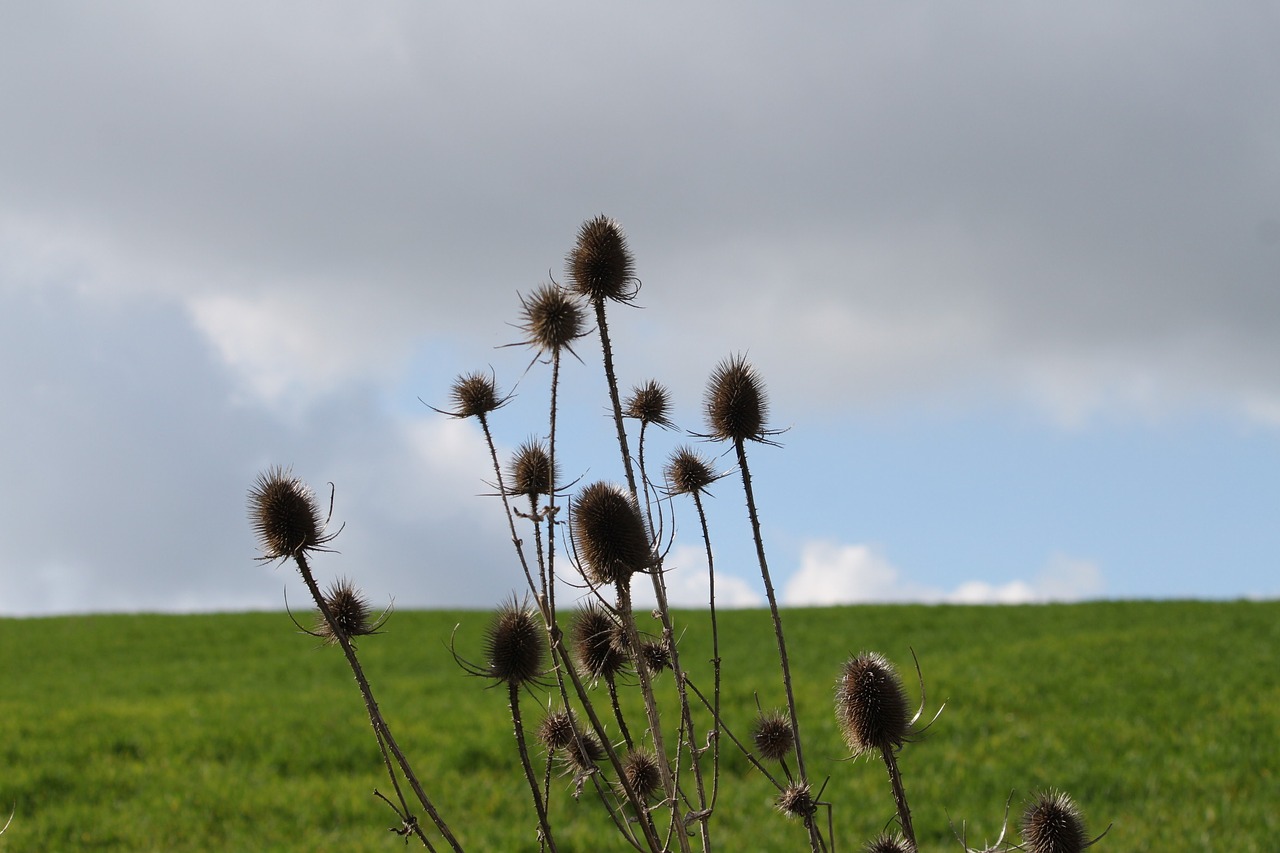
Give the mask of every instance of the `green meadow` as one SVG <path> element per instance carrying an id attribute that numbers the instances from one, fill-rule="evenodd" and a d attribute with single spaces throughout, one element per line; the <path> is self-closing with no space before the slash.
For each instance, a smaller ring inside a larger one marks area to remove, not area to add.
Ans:
<path id="1" fill-rule="evenodd" d="M 1096 850 L 1275 851 L 1280 829 L 1280 602 L 1107 602 L 1022 607 L 870 606 L 785 611 L 807 764 L 832 806 L 838 849 L 852 852 L 889 823 L 895 811 L 882 764 L 848 760 L 831 711 L 834 681 L 847 655 L 865 649 L 879 651 L 899 665 L 913 699 L 920 694 L 910 656 L 913 648 L 924 673 L 929 717 L 944 700 L 946 709 L 924 738 L 905 747 L 900 760 L 923 850 L 961 850 L 951 830 L 967 822 L 970 847 L 996 840 L 1008 798 L 1015 818 L 1027 795 L 1054 786 L 1075 797 L 1093 834 L 1113 826 Z M 0 620 L 0 826 L 12 808 L 12 823 L 0 842 L 1 851 L 182 850 L 385 851 L 403 849 L 393 812 L 371 794 L 388 786 L 360 698 L 340 652 L 300 633 L 283 613 L 177 616 L 143 615 Z M 380 635 L 363 639 L 358 646 L 381 707 L 438 806 L 468 851 L 537 851 L 534 815 L 519 767 L 505 693 L 461 672 L 447 648 L 452 633 L 461 655 L 480 659 L 488 615 L 476 612 L 398 612 Z M 779 708 L 783 698 L 767 611 L 721 613 L 725 717 L 731 729 L 746 737 L 757 704 Z M 714 826 L 719 850 L 806 850 L 801 828 L 772 809 L 772 790 L 740 756 L 726 753 Z M 569 778 L 553 780 L 553 818 L 561 851 L 623 850 L 597 801 L 572 799 Z M 704 688 L 711 684 L 705 613 L 679 612 L 682 657 Z M 521 704 L 533 727 L 545 697 L 530 694 Z"/>

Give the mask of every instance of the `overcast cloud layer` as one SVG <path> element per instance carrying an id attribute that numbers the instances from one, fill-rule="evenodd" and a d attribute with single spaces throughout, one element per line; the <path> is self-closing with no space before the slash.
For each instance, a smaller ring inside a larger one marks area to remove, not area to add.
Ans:
<path id="1" fill-rule="evenodd" d="M 1274 45 L 1280 14 L 1265 4 L 924 5 L 590 4 L 212 4 L 47 2 L 0 10 L 0 351 L 4 359 L 0 613 L 278 606 L 286 572 L 255 565 L 242 496 L 260 469 L 286 463 L 315 483 L 337 482 L 343 565 L 373 591 L 411 605 L 492 603 L 512 585 L 501 515 L 480 499 L 487 456 L 472 428 L 431 414 L 415 397 L 441 404 L 455 373 L 494 362 L 517 377 L 527 357 L 491 348 L 515 340 L 516 297 L 560 270 L 578 223 L 602 211 L 622 221 L 636 253 L 645 312 L 630 312 L 615 333 L 637 381 L 654 374 L 670 383 L 692 428 L 706 368 L 741 349 L 765 372 L 783 425 L 853 423 L 889 412 L 926 411 L 945 422 L 1011 411 L 1053 434 L 1200 418 L 1268 436 L 1260 453 L 1229 465 L 1275 473 L 1280 403 L 1280 63 Z M 1109 593 L 1202 594 L 1202 586 L 1118 584 L 1105 558 L 1064 541 L 1037 542 L 1012 575 L 904 576 L 942 561 L 872 528 L 833 537 L 781 512 L 775 521 L 790 600 L 1051 600 Z M 1278 594 L 1273 573 L 1240 577 L 1219 594 Z M 1261 496 L 1238 487 L 1229 499 L 1252 507 Z M 752 604 L 752 587 L 729 586 L 736 604 Z M 512 427 L 508 447 L 534 430 Z"/>

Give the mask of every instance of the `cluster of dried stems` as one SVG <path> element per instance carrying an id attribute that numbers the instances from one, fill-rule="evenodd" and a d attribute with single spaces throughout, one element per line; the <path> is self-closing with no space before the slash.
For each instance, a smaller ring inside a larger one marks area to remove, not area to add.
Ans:
<path id="1" fill-rule="evenodd" d="M 736 464 L 726 473 L 689 445 L 678 446 L 656 473 L 645 459 L 648 428 L 672 429 L 668 392 L 655 380 L 637 384 L 625 399 L 619 392 L 607 315 L 609 305 L 631 305 L 640 291 L 631 254 L 617 222 L 602 216 L 583 223 L 567 262 L 567 284 L 546 283 L 521 298 L 521 328 L 534 361 L 550 368 L 546 431 L 519 446 L 505 467 L 500 459 L 489 419 L 509 401 L 490 372 L 469 373 L 454 381 L 447 416 L 476 419 L 488 445 L 494 479 L 526 590 L 499 608 L 488 630 L 483 659 L 474 663 L 454 655 L 466 671 L 506 686 L 520 764 L 529 789 L 538 842 L 545 852 L 558 850 L 548 803 L 560 791 L 596 802 L 625 845 L 641 851 L 711 851 L 716 824 L 731 819 L 718 810 L 723 750 L 735 749 L 776 788 L 776 808 L 798 824 L 796 844 L 816 853 L 837 849 L 832 810 L 809 772 L 797 713 L 787 643 L 761 532 L 747 447 L 773 444 L 763 379 L 743 356 L 727 357 L 711 374 L 704 399 L 705 431 L 691 436 L 723 445 Z M 265 560 L 293 560 L 319 610 L 313 634 L 342 649 L 359 685 L 393 794 L 376 793 L 400 818 L 399 834 L 418 839 L 428 849 L 463 849 L 397 743 L 376 702 L 351 640 L 377 631 L 382 623 L 353 584 L 343 578 L 322 592 L 307 559 L 332 540 L 313 492 L 284 468 L 263 473 L 250 493 L 250 514 Z M 780 710 L 761 710 L 749 733 L 734 734 L 721 716 L 721 652 L 717 623 L 714 552 L 703 500 L 712 485 L 733 473 L 741 480 L 762 583 L 773 623 L 783 704 Z M 896 811 L 896 829 L 864 844 L 867 851 L 915 851 L 918 844 L 896 754 L 926 728 L 918 725 L 925 700 L 912 716 L 900 676 L 885 657 L 868 651 L 847 660 L 836 682 L 835 714 L 852 754 L 876 756 L 886 765 Z M 564 483 L 557 458 L 558 401 L 562 359 L 595 325 L 617 441 L 622 482 Z M 698 684 L 684 668 L 662 565 L 671 544 L 671 515 L 676 499 L 689 500 L 696 512 L 710 574 L 709 619 L 711 684 Z M 1049 792 L 1033 797 L 1021 822 L 1021 843 L 1001 838 L 988 851 L 1018 849 L 1039 853 L 1076 853 L 1091 845 L 1078 810 L 1065 794 Z M 633 608 L 633 583 L 649 583 L 657 603 L 654 622 L 638 620 Z M 556 596 L 558 579 L 586 589 L 582 602 L 563 619 Z M 664 717 L 653 683 L 666 670 L 674 680 L 678 708 Z M 520 699 L 536 690 L 541 718 L 532 730 L 525 724 Z M 629 716 L 618 696 L 625 690 L 638 690 L 644 714 Z M 557 764 L 572 778 L 567 786 L 551 785 Z M 529 742 L 539 743 L 543 760 L 536 766 Z"/>

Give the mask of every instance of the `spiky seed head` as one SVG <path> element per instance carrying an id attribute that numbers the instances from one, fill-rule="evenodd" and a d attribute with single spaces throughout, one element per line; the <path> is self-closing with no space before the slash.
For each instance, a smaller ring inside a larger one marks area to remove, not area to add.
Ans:
<path id="1" fill-rule="evenodd" d="M 249 494 L 248 506 L 250 519 L 264 559 L 288 558 L 321 547 L 328 539 L 322 534 L 323 522 L 314 493 L 302 480 L 292 476 L 290 470 L 276 466 L 259 475 Z"/>
<path id="2" fill-rule="evenodd" d="M 650 672 L 655 675 L 672 667 L 671 657 L 665 644 L 658 640 L 643 640 L 640 645 L 641 653 Z"/>
<path id="3" fill-rule="evenodd" d="M 585 335 L 585 322 L 582 306 L 574 296 L 561 286 L 550 283 L 543 283 L 529 297 L 521 296 L 522 310 L 522 322 L 520 327 L 527 335 L 526 343 L 544 353 L 557 353 L 563 349 L 570 349 L 573 342 Z"/>
<path id="4" fill-rule="evenodd" d="M 739 354 L 722 361 L 713 371 L 709 381 L 705 398 L 705 410 L 711 438 L 718 440 L 761 440 L 766 433 L 767 403 L 763 382 L 757 371 Z"/>
<path id="5" fill-rule="evenodd" d="M 546 651 L 546 636 L 540 621 L 532 610 L 512 600 L 499 607 L 487 631 L 486 646 L 487 674 L 498 681 L 516 687 L 534 680 L 543 674 Z"/>
<path id="6" fill-rule="evenodd" d="M 573 536 L 579 558 L 584 563 L 588 579 L 597 584 L 607 584 L 628 580 L 633 573 L 648 568 L 652 560 L 652 553 L 644 524 L 635 502 L 617 486 L 606 482 L 596 482 L 583 489 L 572 505 Z"/>
<path id="7" fill-rule="evenodd" d="M 835 706 L 837 720 L 852 754 L 859 755 L 876 750 L 884 751 L 901 746 L 908 736 L 908 707 L 905 692 L 897 672 L 885 658 L 877 653 L 864 652 L 848 660 L 837 684 Z"/>
<path id="8" fill-rule="evenodd" d="M 551 458 L 545 444 L 538 439 L 529 439 L 518 447 L 510 465 L 511 493 L 532 498 L 549 494 L 553 483 Z"/>
<path id="9" fill-rule="evenodd" d="M 807 818 L 815 813 L 817 808 L 813 798 L 810 786 L 806 783 L 794 782 L 786 786 L 777 799 L 775 804 L 781 812 L 789 817 Z"/>
<path id="10" fill-rule="evenodd" d="M 907 840 L 900 835 L 891 835 L 883 833 L 865 845 L 865 853 L 915 853 L 914 849 Z"/>
<path id="11" fill-rule="evenodd" d="M 640 800 L 647 801 L 661 789 L 661 774 L 657 759 L 651 751 L 633 750 L 626 753 L 622 761 L 622 771 L 633 791 Z"/>
<path id="12" fill-rule="evenodd" d="M 624 403 L 623 412 L 625 417 L 636 419 L 647 425 L 652 424 L 667 428 L 674 428 L 669 418 L 670 408 L 670 400 L 668 390 L 655 380 L 649 380 L 645 384 L 635 387 Z"/>
<path id="13" fill-rule="evenodd" d="M 793 728 L 788 717 L 780 711 L 760 713 L 753 726 L 751 735 L 756 750 L 762 758 L 772 761 L 781 761 L 793 750 L 795 741 Z"/>
<path id="14" fill-rule="evenodd" d="M 477 371 L 459 376 L 452 385 L 450 394 L 454 408 L 449 414 L 457 418 L 482 417 L 502 406 L 504 401 L 498 389 L 493 375 Z"/>
<path id="15" fill-rule="evenodd" d="M 578 732 L 564 748 L 564 759 L 570 768 L 578 773 L 587 773 L 594 769 L 598 763 L 604 759 L 605 752 L 599 740 L 592 732 Z"/>
<path id="16" fill-rule="evenodd" d="M 1081 813 L 1069 795 L 1061 792 L 1051 791 L 1036 796 L 1024 813 L 1021 824 L 1024 848 L 1030 853 L 1079 853 L 1090 845 Z"/>
<path id="17" fill-rule="evenodd" d="M 559 710 L 548 714 L 539 725 L 537 732 L 537 738 L 548 751 L 557 751 L 567 748 L 574 739 L 576 727 L 576 723 L 571 713 L 567 711 Z"/>
<path id="18" fill-rule="evenodd" d="M 583 223 L 579 230 L 575 247 L 567 258 L 567 266 L 569 282 L 574 291 L 592 301 L 608 300 L 627 302 L 634 298 L 637 289 L 633 269 L 633 259 L 620 225 L 611 218 L 601 215 Z"/>
<path id="19" fill-rule="evenodd" d="M 704 457 L 689 446 L 681 446 L 674 451 L 668 463 L 665 473 L 672 494 L 694 494 L 704 492 L 718 477 Z"/>
<path id="20" fill-rule="evenodd" d="M 614 618 L 601 606 L 593 602 L 584 607 L 578 614 L 572 626 L 570 638 L 572 648 L 580 670 L 592 678 L 612 677 L 625 667 L 627 660 L 625 652 L 616 642 L 620 627 Z"/>
<path id="21" fill-rule="evenodd" d="M 340 631 L 347 637 L 367 636 L 376 632 L 378 627 L 367 600 L 350 579 L 341 578 L 330 586 L 324 593 L 325 603 Z M 321 613 L 317 610 L 315 626 L 315 633 L 325 640 L 326 644 L 336 644 L 339 640 L 337 635 Z"/>

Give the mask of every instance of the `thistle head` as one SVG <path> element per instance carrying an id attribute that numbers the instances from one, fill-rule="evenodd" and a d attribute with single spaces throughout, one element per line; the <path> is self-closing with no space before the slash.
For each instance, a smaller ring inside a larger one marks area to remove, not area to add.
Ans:
<path id="1" fill-rule="evenodd" d="M 1037 795 L 1024 812 L 1021 823 L 1024 849 L 1029 853 L 1079 853 L 1092 844 L 1088 839 L 1081 813 L 1069 795 L 1061 792 L 1050 791 Z"/>
<path id="2" fill-rule="evenodd" d="M 756 750 L 762 758 L 772 761 L 782 761 L 794 748 L 795 739 L 794 730 L 789 718 L 780 711 L 762 712 L 758 715 L 751 732 L 752 740 Z"/>
<path id="3" fill-rule="evenodd" d="M 292 476 L 290 470 L 276 466 L 259 475 L 249 493 L 248 504 L 249 517 L 263 555 L 260 559 L 271 560 L 298 556 L 310 551 L 319 550 L 337 534 L 323 534 L 325 524 L 313 491 L 301 480 Z"/>
<path id="4" fill-rule="evenodd" d="M 592 732 L 577 732 L 565 747 L 563 753 L 564 759 L 570 769 L 580 776 L 588 774 L 595 770 L 597 764 L 604 759 L 606 753 L 598 738 Z"/>
<path id="5" fill-rule="evenodd" d="M 510 494 L 535 498 L 544 495 L 549 495 L 554 481 L 559 477 L 553 477 L 551 458 L 545 444 L 537 439 L 529 439 L 518 447 L 510 463 Z"/>
<path id="6" fill-rule="evenodd" d="M 709 379 L 704 402 L 705 413 L 709 429 L 708 436 L 715 440 L 746 441 L 765 441 L 771 431 L 766 429 L 767 411 L 767 399 L 762 379 L 754 367 L 740 354 L 728 358 L 718 364 Z"/>
<path id="7" fill-rule="evenodd" d="M 642 640 L 640 644 L 640 653 L 643 657 L 646 665 L 650 672 L 655 675 L 672 667 L 671 656 L 665 644 L 659 640 Z"/>
<path id="8" fill-rule="evenodd" d="M 454 408 L 450 410 L 435 410 L 456 418 L 483 417 L 506 404 L 509 398 L 501 396 L 493 375 L 477 371 L 457 377 L 451 386 L 450 397 Z"/>
<path id="9" fill-rule="evenodd" d="M 546 634 L 540 620 L 534 611 L 512 600 L 499 607 L 486 633 L 486 664 L 485 675 L 513 687 L 537 680 L 543 674 L 547 648 Z"/>
<path id="10" fill-rule="evenodd" d="M 915 853 L 915 848 L 904 838 L 899 834 L 891 835 L 883 833 L 865 845 L 865 853 Z"/>
<path id="11" fill-rule="evenodd" d="M 538 739 L 549 752 L 553 752 L 567 748 L 573 742 L 576 732 L 576 722 L 570 711 L 561 710 L 549 713 L 542 721 L 538 727 L 536 735 Z"/>
<path id="12" fill-rule="evenodd" d="M 776 808 L 788 817 L 808 818 L 816 813 L 817 805 L 813 797 L 811 789 L 807 783 L 797 782 L 791 782 L 779 795 L 776 801 Z"/>
<path id="13" fill-rule="evenodd" d="M 598 302 L 606 299 L 621 302 L 629 302 L 635 297 L 638 287 L 633 271 L 634 263 L 621 227 L 614 219 L 601 215 L 583 223 L 578 232 L 576 245 L 567 258 L 567 266 L 569 282 L 574 291 L 593 302 Z"/>
<path id="14" fill-rule="evenodd" d="M 639 800 L 646 801 L 653 797 L 661 789 L 661 773 L 657 759 L 653 753 L 642 750 L 630 750 L 622 758 L 622 771 L 629 785 Z"/>
<path id="15" fill-rule="evenodd" d="M 835 708 L 837 720 L 851 752 L 855 756 L 874 751 L 884 752 L 901 746 L 909 736 L 908 702 L 901 680 L 893 666 L 881 655 L 865 651 L 846 662 L 836 688 Z"/>
<path id="16" fill-rule="evenodd" d="M 586 334 L 584 313 L 580 302 L 564 288 L 554 283 L 543 283 L 528 296 L 521 295 L 521 323 L 519 328 L 526 333 L 525 343 L 543 353 L 557 354 L 563 349 L 572 352 L 572 343 Z"/>
<path id="17" fill-rule="evenodd" d="M 570 643 L 580 670 L 593 679 L 613 677 L 623 669 L 627 662 L 627 655 L 618 642 L 621 627 L 610 613 L 598 604 L 590 603 L 579 612 L 573 623 L 570 636 Z"/>
<path id="18" fill-rule="evenodd" d="M 649 380 L 644 384 L 633 388 L 631 394 L 623 403 L 623 415 L 640 421 L 644 425 L 652 424 L 669 429 L 675 427 L 669 418 L 670 408 L 670 400 L 668 390 L 655 380 Z"/>
<path id="19" fill-rule="evenodd" d="M 704 493 L 709 486 L 723 475 L 715 473 L 710 463 L 698 452 L 687 446 L 681 446 L 675 450 L 670 458 L 665 470 L 669 490 L 672 495 Z"/>
<path id="20" fill-rule="evenodd" d="M 375 617 L 367 600 L 350 579 L 342 578 L 332 584 L 325 592 L 323 597 L 327 608 L 341 634 L 348 638 L 371 635 L 377 633 L 384 620 Z M 314 633 L 328 644 L 338 644 L 338 635 L 321 612 L 317 612 Z"/>
<path id="21" fill-rule="evenodd" d="M 647 569 L 652 564 L 653 556 L 645 526 L 635 502 L 617 486 L 601 481 L 585 487 L 572 503 L 571 511 L 573 540 L 589 580 L 599 585 L 627 581 L 633 573 Z"/>

